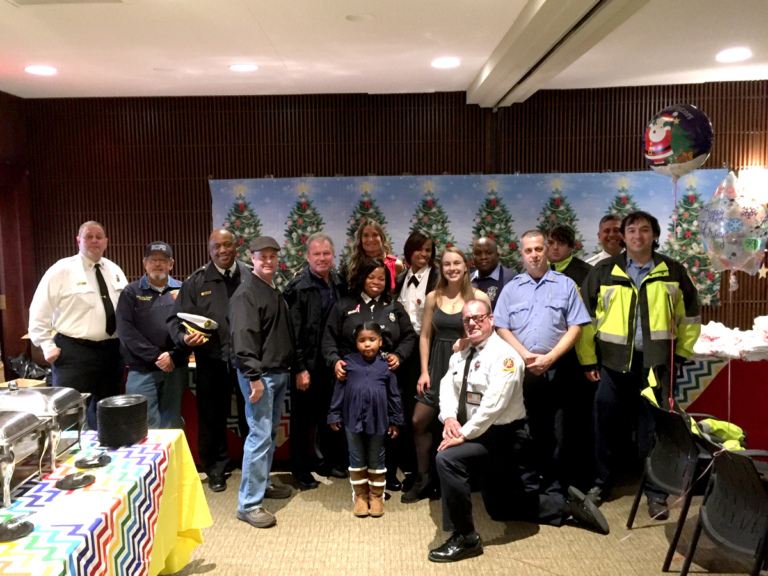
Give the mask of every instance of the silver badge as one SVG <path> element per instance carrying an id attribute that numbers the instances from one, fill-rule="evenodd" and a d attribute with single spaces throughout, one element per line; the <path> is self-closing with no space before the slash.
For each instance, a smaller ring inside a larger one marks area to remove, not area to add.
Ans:
<path id="1" fill-rule="evenodd" d="M 390 313 L 389 314 L 389 318 L 390 322 L 395 322 L 396 318 L 395 314 L 392 312 Z"/>

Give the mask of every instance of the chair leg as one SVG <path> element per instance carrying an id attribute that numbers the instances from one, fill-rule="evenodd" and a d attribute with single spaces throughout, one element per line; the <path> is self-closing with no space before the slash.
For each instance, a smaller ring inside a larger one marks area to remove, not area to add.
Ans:
<path id="1" fill-rule="evenodd" d="M 646 477 L 646 473 L 644 469 L 640 482 L 640 484 L 630 511 L 626 526 L 629 530 L 632 528 L 639 504 L 641 500 L 643 492 L 643 488 L 645 481 Z"/>
<path id="2" fill-rule="evenodd" d="M 702 529 L 702 524 L 701 517 L 699 517 L 695 530 L 693 534 L 689 549 L 687 553 L 682 567 L 680 572 L 680 576 L 687 576 L 698 542 Z"/>
<path id="3" fill-rule="evenodd" d="M 681 534 L 683 529 L 692 498 L 692 487 L 684 487 L 684 499 L 682 503 L 677 525 L 673 536 L 662 568 L 662 572 L 668 572 Z"/>

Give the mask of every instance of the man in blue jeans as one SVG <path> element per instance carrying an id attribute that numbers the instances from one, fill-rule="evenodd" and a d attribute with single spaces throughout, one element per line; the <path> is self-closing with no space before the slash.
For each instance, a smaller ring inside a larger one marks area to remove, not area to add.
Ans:
<path id="1" fill-rule="evenodd" d="M 154 241 L 147 246 L 143 263 L 145 274 L 142 278 L 129 284 L 120 295 L 116 311 L 118 333 L 122 345 L 124 358 L 129 370 L 125 390 L 129 394 L 141 394 L 147 397 L 147 423 L 149 428 L 182 428 L 181 401 L 184 386 L 188 378 L 187 366 L 189 353 L 176 346 L 167 330 L 167 318 L 173 314 L 174 303 L 181 284 L 169 275 L 174 265 L 172 249 L 166 242 Z"/>
<path id="2" fill-rule="evenodd" d="M 267 528 L 276 525 L 276 517 L 262 506 L 263 498 L 287 498 L 291 493 L 289 486 L 273 484 L 269 477 L 285 394 L 289 383 L 289 369 L 293 355 L 293 336 L 288 306 L 272 281 L 277 268 L 279 245 L 272 237 L 262 236 L 253 240 L 249 246 L 252 256 L 253 274 L 237 288 L 229 303 L 232 363 L 237 369 L 238 381 L 246 401 L 245 408 L 249 431 L 245 442 L 237 518 L 258 528 Z"/>

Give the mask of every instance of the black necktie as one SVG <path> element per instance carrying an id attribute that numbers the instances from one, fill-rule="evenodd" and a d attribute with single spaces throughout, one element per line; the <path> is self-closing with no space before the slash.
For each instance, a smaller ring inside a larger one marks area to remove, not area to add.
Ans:
<path id="1" fill-rule="evenodd" d="M 224 276 L 226 280 L 230 280 L 232 277 L 232 273 L 230 269 L 226 270 Z"/>
<path id="2" fill-rule="evenodd" d="M 420 280 L 414 275 L 413 274 L 409 280 L 408 285 L 409 288 L 412 285 L 416 287 L 418 287 Z"/>
<path id="3" fill-rule="evenodd" d="M 376 302 L 375 300 L 371 300 L 369 303 L 369 305 L 371 312 L 373 312 Z"/>
<path id="4" fill-rule="evenodd" d="M 106 315 L 106 331 L 109 336 L 113 335 L 116 330 L 116 319 L 114 307 L 110 297 L 106 283 L 100 269 L 102 265 L 98 264 L 95 264 L 95 273 Z"/>
<path id="5" fill-rule="evenodd" d="M 476 352 L 476 348 L 472 347 L 468 356 L 465 362 L 465 366 L 459 400 L 457 415 L 457 419 L 462 426 L 467 422 L 467 416 L 466 399 L 468 383 L 468 374 L 471 364 L 471 362 L 474 357 Z"/>
<path id="6" fill-rule="evenodd" d="M 554 263 L 553 263 L 549 265 L 551 270 L 556 270 L 556 267 Z"/>

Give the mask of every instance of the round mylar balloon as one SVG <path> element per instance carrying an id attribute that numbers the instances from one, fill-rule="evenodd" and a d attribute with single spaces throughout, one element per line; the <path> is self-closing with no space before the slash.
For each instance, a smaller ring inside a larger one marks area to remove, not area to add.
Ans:
<path id="1" fill-rule="evenodd" d="M 765 252 L 768 235 L 768 211 L 765 204 L 761 204 L 750 191 L 741 184 L 732 171 L 719 186 L 710 200 L 702 209 L 698 218 L 700 234 L 715 271 L 740 270 L 754 275 L 760 267 Z"/>
<path id="2" fill-rule="evenodd" d="M 692 105 L 674 105 L 662 110 L 653 117 L 645 130 L 644 143 L 644 151 L 647 165 L 656 172 L 676 179 L 700 167 L 707 159 L 711 150 L 713 135 L 711 124 L 707 116 Z"/>

